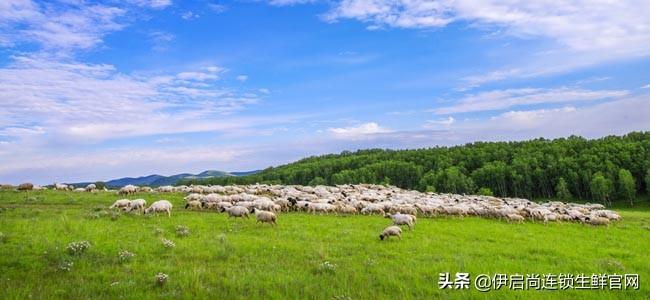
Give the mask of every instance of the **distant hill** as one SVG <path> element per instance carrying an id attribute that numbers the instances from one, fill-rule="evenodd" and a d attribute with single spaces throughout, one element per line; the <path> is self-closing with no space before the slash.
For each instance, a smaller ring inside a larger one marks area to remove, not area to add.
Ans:
<path id="1" fill-rule="evenodd" d="M 132 177 L 128 177 L 110 180 L 105 182 L 106 186 L 111 187 L 120 187 L 128 185 L 147 186 L 155 187 L 167 185 L 173 185 L 184 179 L 205 179 L 218 177 L 235 176 L 243 176 L 257 173 L 260 170 L 241 172 L 229 172 L 213 170 L 208 170 L 197 174 L 185 173 L 169 176 L 157 175 L 157 174 L 134 178 Z M 77 187 L 83 187 L 92 182 L 81 182 L 79 183 L 70 183 Z"/>

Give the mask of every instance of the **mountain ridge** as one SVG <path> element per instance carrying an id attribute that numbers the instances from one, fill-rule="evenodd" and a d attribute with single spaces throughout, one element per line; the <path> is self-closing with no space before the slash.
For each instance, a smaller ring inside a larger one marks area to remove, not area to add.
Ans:
<path id="1" fill-rule="evenodd" d="M 155 174 L 137 177 L 126 177 L 108 180 L 105 183 L 107 187 L 122 187 L 128 185 L 148 186 L 155 187 L 167 185 L 173 185 L 184 179 L 204 179 L 217 177 L 236 176 L 234 177 L 254 174 L 261 171 L 261 170 L 235 172 L 230 172 L 215 170 L 207 170 L 197 174 L 183 173 L 167 176 Z M 80 182 L 76 183 L 69 183 L 77 187 L 83 187 L 93 182 Z"/>

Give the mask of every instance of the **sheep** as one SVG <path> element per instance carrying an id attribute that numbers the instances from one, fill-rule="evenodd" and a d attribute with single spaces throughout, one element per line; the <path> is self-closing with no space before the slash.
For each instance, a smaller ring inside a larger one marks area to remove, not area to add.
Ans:
<path id="1" fill-rule="evenodd" d="M 518 214 L 508 214 L 507 213 L 506 218 L 508 222 L 514 221 L 512 222 L 522 223 L 525 219 L 524 217 Z"/>
<path id="2" fill-rule="evenodd" d="M 377 213 L 378 214 L 382 214 L 384 213 L 383 206 L 376 204 L 370 204 L 361 209 L 361 214 L 365 214 L 363 215 L 369 214 L 373 214 Z"/>
<path id="3" fill-rule="evenodd" d="M 336 208 L 335 207 L 334 205 L 326 203 L 310 203 L 308 207 L 308 211 L 314 214 L 316 214 L 316 212 L 325 213 L 334 212 Z"/>
<path id="4" fill-rule="evenodd" d="M 262 222 L 263 223 L 268 223 L 272 225 L 277 225 L 276 221 L 277 219 L 276 215 L 273 212 L 261 210 L 253 208 L 250 212 L 255 213 L 256 219 L 256 223 Z"/>
<path id="5" fill-rule="evenodd" d="M 17 189 L 20 191 L 26 191 L 33 190 L 34 186 L 32 183 L 23 183 L 19 185 Z"/>
<path id="6" fill-rule="evenodd" d="M 84 188 L 76 188 L 72 191 L 77 192 L 84 192 L 87 190 Z"/>
<path id="7" fill-rule="evenodd" d="M 126 195 L 135 194 L 137 191 L 138 190 L 136 186 L 132 185 L 127 185 L 119 189 L 118 194 L 122 195 Z"/>
<path id="8" fill-rule="evenodd" d="M 85 187 L 85 191 L 90 192 L 95 192 L 97 188 L 95 184 L 89 184 Z"/>
<path id="9" fill-rule="evenodd" d="M 168 217 L 171 217 L 172 204 L 169 201 L 165 200 L 159 200 L 155 202 L 152 205 L 144 211 L 144 214 L 155 213 L 162 212 L 166 212 L 168 213 Z"/>
<path id="10" fill-rule="evenodd" d="M 124 209 L 128 208 L 131 204 L 131 201 L 128 199 L 119 199 L 121 200 L 117 200 L 108 208 L 111 209 L 117 208 L 120 209 Z"/>
<path id="11" fill-rule="evenodd" d="M 163 193 L 169 193 L 174 191 L 174 187 L 172 186 L 162 186 L 157 188 L 157 191 Z"/>
<path id="12" fill-rule="evenodd" d="M 55 189 L 58 190 L 67 190 L 68 188 L 68 186 L 64 184 L 55 183 L 54 186 Z"/>
<path id="13" fill-rule="evenodd" d="M 193 201 L 188 201 L 186 204 L 185 209 L 187 209 L 189 208 L 202 210 L 202 206 L 203 206 L 201 202 L 196 200 L 191 200 Z"/>
<path id="14" fill-rule="evenodd" d="M 413 230 L 414 225 L 413 216 L 404 214 L 397 213 L 398 214 L 387 214 L 386 213 L 385 218 L 389 218 L 393 220 L 393 224 L 396 225 L 407 225 L 409 228 L 409 230 Z"/>
<path id="15" fill-rule="evenodd" d="M 129 207 L 128 205 L 127 211 L 137 210 L 143 212 L 146 208 L 146 204 L 147 204 L 146 200 L 142 199 L 135 199 L 131 201 Z"/>
<path id="16" fill-rule="evenodd" d="M 238 217 L 244 218 L 249 218 L 249 211 L 246 207 L 242 206 L 231 206 L 233 207 L 226 208 L 222 208 L 222 212 L 227 212 L 229 216 L 228 218 L 233 217 L 237 218 Z"/>
<path id="17" fill-rule="evenodd" d="M 595 216 L 592 215 L 592 216 L 585 217 L 584 222 L 585 223 L 592 225 L 604 225 L 609 226 L 610 221 L 607 218 Z"/>
<path id="18" fill-rule="evenodd" d="M 402 232 L 401 228 L 397 226 L 393 225 L 386 227 L 379 236 L 381 241 L 382 240 L 387 239 L 391 236 L 397 236 L 401 241 L 402 237 L 401 234 Z"/>
<path id="19" fill-rule="evenodd" d="M 202 201 L 204 196 L 200 194 L 196 193 L 192 193 L 183 198 L 187 202 L 195 200 Z"/>

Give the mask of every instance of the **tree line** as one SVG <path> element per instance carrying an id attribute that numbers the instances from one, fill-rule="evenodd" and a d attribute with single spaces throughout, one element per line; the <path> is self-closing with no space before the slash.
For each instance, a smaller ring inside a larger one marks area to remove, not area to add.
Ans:
<path id="1" fill-rule="evenodd" d="M 256 174 L 242 177 L 225 177 L 185 181 L 179 184 L 248 184 L 259 183 L 313 185 L 326 185 L 366 183 L 395 185 L 402 188 L 445 193 L 475 193 L 508 197 L 571 199 L 593 199 L 609 205 L 613 200 L 626 200 L 632 202 L 638 194 L 650 192 L 650 132 L 634 132 L 621 136 L 609 136 L 591 140 L 576 136 L 551 140 L 542 138 L 515 142 L 478 142 L 452 147 L 439 147 L 409 150 L 395 150 L 373 149 L 310 157 L 285 165 L 268 168 Z"/>

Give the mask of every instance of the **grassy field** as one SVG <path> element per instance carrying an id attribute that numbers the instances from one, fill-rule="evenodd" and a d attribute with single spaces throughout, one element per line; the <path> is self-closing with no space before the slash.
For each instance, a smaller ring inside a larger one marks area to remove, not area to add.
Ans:
<path id="1" fill-rule="evenodd" d="M 378 235 L 391 221 L 378 216 L 315 216 L 298 213 L 281 214 L 278 227 L 255 223 L 253 219 L 245 220 L 228 219 L 224 213 L 184 211 L 180 194 L 136 194 L 150 202 L 164 197 L 176 206 L 171 218 L 106 212 L 106 208 L 118 197 L 108 193 L 97 194 L 49 191 L 29 192 L 0 191 L 0 299 L 51 298 L 81 299 L 90 298 L 127 298 L 300 299 L 506 299 L 650 299 L 650 212 L 647 202 L 638 203 L 634 209 L 619 209 L 624 220 L 608 227 L 594 227 L 571 223 L 545 225 L 538 223 L 510 224 L 505 222 L 475 218 L 419 218 L 414 232 L 405 231 L 403 240 L 380 241 Z M 615 290 L 516 291 L 505 289 L 483 293 L 475 290 L 440 290 L 437 285 L 440 272 L 468 272 L 473 276 L 483 273 L 527 274 L 636 273 L 640 278 L 640 290 Z M 67 243 L 86 240 L 92 246 L 79 256 L 66 252 Z M 168 281 L 162 286 L 156 284 L 154 276 L 160 272 L 168 274 Z M 187 226 L 192 233 L 186 237 L 176 236 L 177 225 Z M 136 254 L 130 259 L 122 262 L 117 255 L 123 249 Z M 176 246 L 166 249 L 161 238 L 172 240 Z"/>

